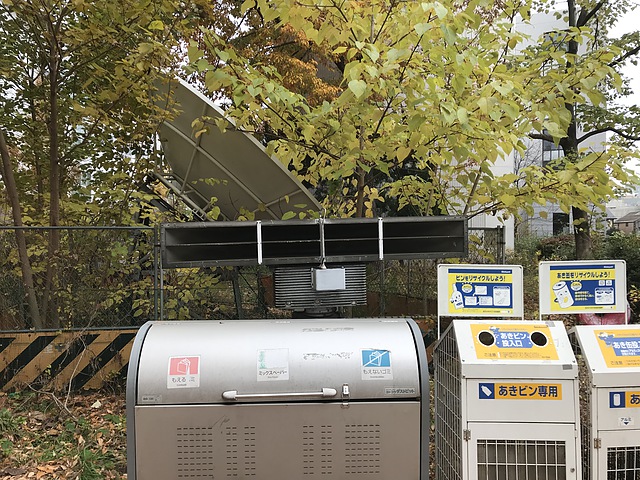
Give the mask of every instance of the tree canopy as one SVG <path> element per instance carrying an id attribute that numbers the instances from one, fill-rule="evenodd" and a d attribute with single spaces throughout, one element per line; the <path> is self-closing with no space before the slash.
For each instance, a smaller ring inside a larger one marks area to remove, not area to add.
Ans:
<path id="1" fill-rule="evenodd" d="M 3 93 L 0 103 L 0 147 L 3 163 L 2 174 L 14 225 L 48 225 L 54 227 L 49 232 L 45 280 L 38 287 L 39 303 L 35 299 L 30 262 L 39 255 L 29 252 L 22 231 L 16 230 L 22 271 L 34 326 L 43 327 L 43 318 L 50 318 L 49 326 L 57 326 L 55 305 L 53 301 L 57 264 L 55 259 L 60 248 L 60 225 L 89 224 L 118 225 L 131 223 L 137 183 L 150 167 L 154 147 L 153 134 L 164 111 L 153 103 L 149 93 L 156 78 L 177 66 L 180 39 L 185 36 L 198 9 L 197 2 L 184 5 L 168 0 L 93 2 L 81 0 L 3 0 L 0 4 L 0 89 Z"/>
<path id="2" fill-rule="evenodd" d="M 580 151 L 579 158 L 552 169 L 531 164 L 515 173 L 498 174 L 493 167 L 514 152 L 524 153 L 526 136 L 538 135 L 557 143 L 565 139 L 577 119 L 568 106 L 578 106 L 585 119 L 589 109 L 605 106 L 606 92 L 624 93 L 624 84 L 616 68 L 625 55 L 631 54 L 629 43 L 602 41 L 602 29 L 568 25 L 560 30 L 563 42 L 586 46 L 579 55 L 557 47 L 557 34 L 528 39 L 520 27 L 531 20 L 532 2 L 521 1 L 493 2 L 477 1 L 415 2 L 386 1 L 356 2 L 321 1 L 312 3 L 259 1 L 245 1 L 238 15 L 251 20 L 241 31 L 263 28 L 292 32 L 312 45 L 317 59 L 331 60 L 324 74 L 340 88 L 336 95 L 317 104 L 306 92 L 286 85 L 286 75 L 267 53 L 280 45 L 277 38 L 260 56 L 248 56 L 214 29 L 205 30 L 201 42 L 193 42 L 189 50 L 192 70 L 202 75 L 209 91 L 225 94 L 235 126 L 218 122 L 217 128 L 236 128 L 265 135 L 270 150 L 312 186 L 322 190 L 327 211 L 337 216 L 374 216 L 385 200 L 395 199 L 399 208 L 410 206 L 420 214 L 476 214 L 489 212 L 510 216 L 552 200 L 563 208 L 588 210 L 592 204 L 600 206 L 620 187 L 632 180 L 624 164 L 635 152 L 627 145 L 617 143 L 604 152 Z M 600 25 L 609 24 L 624 8 L 609 7 Z"/>

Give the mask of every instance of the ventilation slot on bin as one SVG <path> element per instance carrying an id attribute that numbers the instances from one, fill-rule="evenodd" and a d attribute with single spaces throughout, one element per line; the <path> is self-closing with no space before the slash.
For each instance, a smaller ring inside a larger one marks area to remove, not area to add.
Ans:
<path id="1" fill-rule="evenodd" d="M 303 475 L 333 475 L 333 428 L 329 425 L 323 425 L 319 427 L 308 425 L 303 426 L 302 449 Z"/>
<path id="2" fill-rule="evenodd" d="M 640 447 L 636 446 L 630 447 L 611 447 L 607 449 L 607 480 L 635 480 L 640 479 Z"/>
<path id="3" fill-rule="evenodd" d="M 252 426 L 245 426 L 241 428 L 234 426 L 226 427 L 226 454 L 227 466 L 226 468 L 227 476 L 233 478 L 251 478 L 256 476 L 256 428 Z"/>
<path id="4" fill-rule="evenodd" d="M 177 473 L 177 478 L 202 478 L 208 476 L 213 475 L 214 461 L 213 451 L 214 447 L 214 432 L 212 427 L 178 427 L 176 433 Z"/>
<path id="5" fill-rule="evenodd" d="M 356 474 L 380 474 L 380 445 L 381 435 L 380 424 L 374 425 L 345 425 L 345 449 L 346 473 L 351 475 Z"/>
<path id="6" fill-rule="evenodd" d="M 566 476 L 566 461 L 565 442 L 551 441 L 517 440 L 478 440 L 477 446 L 478 454 L 478 480 L 564 480 Z"/>

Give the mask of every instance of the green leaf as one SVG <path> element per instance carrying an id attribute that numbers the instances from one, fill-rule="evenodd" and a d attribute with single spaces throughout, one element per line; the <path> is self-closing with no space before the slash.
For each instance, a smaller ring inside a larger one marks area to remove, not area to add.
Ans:
<path id="1" fill-rule="evenodd" d="M 396 156 L 397 160 L 401 162 L 405 160 L 410 154 L 412 150 L 411 148 L 402 146 L 396 149 Z"/>
<path id="2" fill-rule="evenodd" d="M 151 22 L 148 27 L 149 30 L 164 30 L 164 23 L 160 20 L 155 20 Z"/>
<path id="3" fill-rule="evenodd" d="M 502 203 L 507 207 L 508 207 L 512 206 L 515 202 L 516 201 L 516 197 L 510 194 L 504 194 L 499 197 L 501 203 Z"/>
<path id="4" fill-rule="evenodd" d="M 283 214 L 285 215 L 282 216 L 282 220 L 288 220 L 296 217 L 296 213 L 292 211 L 289 211 Z"/>
<path id="5" fill-rule="evenodd" d="M 352 80 L 348 83 L 348 87 L 351 92 L 357 97 L 355 98 L 359 98 L 363 96 L 366 90 L 367 86 L 366 82 L 362 80 Z"/>

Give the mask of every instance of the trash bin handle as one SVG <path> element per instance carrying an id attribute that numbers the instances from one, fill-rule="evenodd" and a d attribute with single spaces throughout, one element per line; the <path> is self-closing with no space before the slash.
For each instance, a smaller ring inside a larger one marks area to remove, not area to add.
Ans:
<path id="1" fill-rule="evenodd" d="M 222 395 L 223 399 L 228 400 L 235 400 L 257 398 L 275 398 L 298 397 L 320 397 L 324 398 L 333 397 L 337 395 L 336 389 L 330 388 L 322 388 L 320 392 L 302 392 L 280 393 L 267 393 L 245 394 L 238 394 L 237 390 L 225 391 Z"/>

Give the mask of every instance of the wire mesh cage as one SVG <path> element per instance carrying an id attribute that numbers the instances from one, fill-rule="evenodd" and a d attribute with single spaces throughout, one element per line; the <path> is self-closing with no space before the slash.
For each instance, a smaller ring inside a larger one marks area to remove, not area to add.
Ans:
<path id="1" fill-rule="evenodd" d="M 511 320 L 485 321 L 457 319 L 451 322 L 434 348 L 435 410 L 435 480 L 576 480 L 580 479 L 579 422 L 577 368 L 562 322 L 530 322 Z"/>

